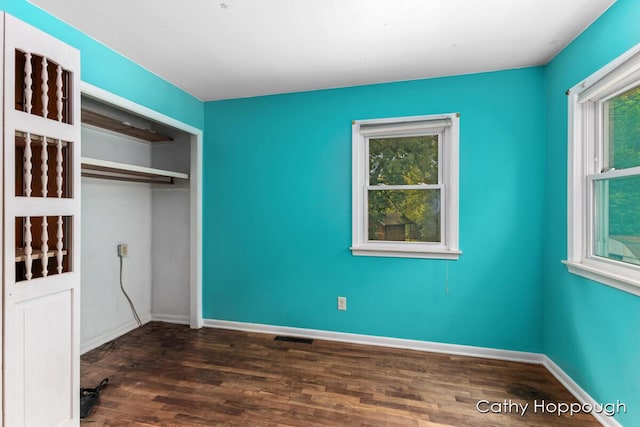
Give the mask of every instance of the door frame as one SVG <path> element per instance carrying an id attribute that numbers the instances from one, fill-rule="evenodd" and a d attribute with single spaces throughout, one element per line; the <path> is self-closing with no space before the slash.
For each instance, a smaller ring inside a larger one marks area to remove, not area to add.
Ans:
<path id="1" fill-rule="evenodd" d="M 190 172 L 189 176 L 190 196 L 190 278 L 189 282 L 190 302 L 189 324 L 191 328 L 199 328 L 203 327 L 202 302 L 202 161 L 203 131 L 199 129 L 100 88 L 91 84 L 81 81 L 81 94 L 140 116 L 180 130 L 190 135 Z"/>

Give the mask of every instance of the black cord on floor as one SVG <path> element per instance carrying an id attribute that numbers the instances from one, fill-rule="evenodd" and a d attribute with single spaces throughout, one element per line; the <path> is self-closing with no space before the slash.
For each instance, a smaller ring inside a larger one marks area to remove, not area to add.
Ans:
<path id="1" fill-rule="evenodd" d="M 123 257 L 119 255 L 120 261 L 120 287 L 128 302 L 132 311 L 134 317 L 139 326 L 142 326 L 142 323 L 138 315 L 134 305 L 132 301 L 125 290 L 123 284 L 122 276 L 123 274 Z"/>

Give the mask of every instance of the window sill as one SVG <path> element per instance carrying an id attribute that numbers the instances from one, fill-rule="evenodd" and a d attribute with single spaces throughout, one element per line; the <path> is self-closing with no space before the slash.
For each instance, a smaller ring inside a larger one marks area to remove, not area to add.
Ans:
<path id="1" fill-rule="evenodd" d="M 392 245 L 377 245 L 371 246 L 350 247 L 353 256 L 365 256 L 388 257 L 414 258 L 433 259 L 457 260 L 462 253 L 461 251 L 455 250 L 451 250 L 440 248 L 427 249 L 418 247 L 400 247 Z"/>
<path id="2" fill-rule="evenodd" d="M 635 295 L 640 296 L 640 278 L 629 277 L 628 275 L 600 267 L 600 266 L 564 260 L 562 261 L 567 267 L 569 272 L 601 283 Z M 635 275 L 639 275 L 636 271 Z"/>

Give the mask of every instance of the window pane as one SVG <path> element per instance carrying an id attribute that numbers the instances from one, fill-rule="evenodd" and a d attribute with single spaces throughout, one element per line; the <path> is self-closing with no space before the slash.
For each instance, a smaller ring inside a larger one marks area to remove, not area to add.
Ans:
<path id="1" fill-rule="evenodd" d="M 640 265 L 640 176 L 613 179 L 596 181 L 595 190 L 596 211 L 594 251 L 596 255 L 629 263 Z"/>
<path id="2" fill-rule="evenodd" d="M 368 190 L 368 210 L 369 240 L 431 242 L 440 242 L 440 190 Z"/>
<path id="3" fill-rule="evenodd" d="M 640 166 L 640 86 L 606 102 L 605 109 L 607 113 L 608 127 L 607 141 L 605 143 L 605 150 L 608 163 L 606 167 L 618 169 Z"/>
<path id="4" fill-rule="evenodd" d="M 425 136 L 386 138 L 370 138 L 369 143 L 369 157 L 370 185 L 377 185 L 381 184 L 394 185 L 438 184 L 438 135 L 427 135 Z"/>

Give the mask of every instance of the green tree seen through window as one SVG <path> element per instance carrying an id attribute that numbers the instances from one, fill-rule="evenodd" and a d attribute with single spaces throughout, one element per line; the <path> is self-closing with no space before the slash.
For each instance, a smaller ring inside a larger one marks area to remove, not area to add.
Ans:
<path id="1" fill-rule="evenodd" d="M 439 189 L 377 189 L 368 191 L 369 240 L 378 240 L 440 242 L 440 209 L 441 195 Z M 370 186 L 435 184 L 439 184 L 438 135 L 418 136 L 369 139 L 369 182 Z"/>
<path id="2" fill-rule="evenodd" d="M 608 135 L 609 151 L 608 168 L 622 169 L 640 166 L 640 86 L 608 101 L 608 118 L 609 124 Z M 609 184 L 609 235 L 614 236 L 640 236 L 640 177 L 628 177 L 626 178 L 612 179 Z"/>

